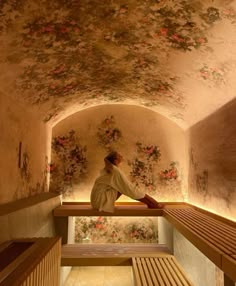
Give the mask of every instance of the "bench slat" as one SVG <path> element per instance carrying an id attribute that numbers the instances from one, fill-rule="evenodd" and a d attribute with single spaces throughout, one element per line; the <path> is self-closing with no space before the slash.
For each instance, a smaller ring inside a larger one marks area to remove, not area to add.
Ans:
<path id="1" fill-rule="evenodd" d="M 142 286 L 148 286 L 147 281 L 146 283 L 146 278 L 142 265 L 140 258 L 138 258 L 136 259 L 137 265 L 137 266 L 140 276 L 142 284 Z"/>
<path id="2" fill-rule="evenodd" d="M 219 237 L 218 239 L 212 234 L 211 230 L 207 231 L 207 229 L 203 224 L 202 228 L 198 221 L 197 222 L 193 222 L 190 217 L 189 218 L 187 214 L 181 214 L 181 213 L 177 211 L 178 212 L 174 211 L 176 212 L 171 212 L 171 216 L 172 215 L 180 222 L 187 226 L 196 233 L 207 240 L 208 241 L 224 252 L 228 254 L 230 254 L 235 251 L 235 249 L 234 245 L 231 247 L 227 246 L 225 241 L 223 237 Z"/>
<path id="3" fill-rule="evenodd" d="M 168 260 L 172 260 L 172 261 L 172 267 L 179 279 L 182 284 L 179 285 L 189 286 L 193 286 L 192 285 L 189 280 L 186 279 L 184 272 L 180 266 L 179 264 L 174 261 L 173 261 L 174 259 L 170 257 L 171 258 L 167 258 Z"/>
<path id="4" fill-rule="evenodd" d="M 196 213 L 201 219 L 203 221 L 211 223 L 217 228 L 215 229 L 219 229 L 222 233 L 226 233 L 229 237 L 234 237 L 236 240 L 236 230 L 235 226 L 231 225 L 221 221 L 216 220 L 218 219 L 213 218 L 206 214 L 204 214 L 193 209 L 192 211 Z M 230 223 L 234 223 L 232 222 L 230 221 Z"/>
<path id="5" fill-rule="evenodd" d="M 235 241 L 236 237 L 236 230 L 230 225 L 226 225 L 223 223 L 216 220 L 214 220 L 210 217 L 194 210 L 190 211 L 186 211 L 182 209 L 178 211 L 186 215 L 191 215 L 192 218 L 198 221 L 196 222 L 204 226 L 210 226 L 212 229 L 212 231 L 215 231 L 216 235 L 221 235 L 225 237 L 230 241 Z"/>
<path id="6" fill-rule="evenodd" d="M 167 284 L 170 285 L 176 285 L 173 279 L 172 274 L 168 269 L 168 268 L 165 262 L 165 259 L 156 259 L 156 263 L 159 263 L 161 266 L 163 270 L 164 271 L 169 283 Z"/>
<path id="7" fill-rule="evenodd" d="M 185 276 L 183 271 L 175 259 L 172 255 L 168 255 L 164 257 L 139 257 L 132 257 L 133 265 L 133 270 L 136 286 L 193 286 L 189 280 Z"/>
<path id="8" fill-rule="evenodd" d="M 188 286 L 188 284 L 182 283 L 186 281 L 182 280 L 181 282 L 181 280 L 178 276 L 176 272 L 175 264 L 173 260 L 173 259 L 170 258 L 169 260 L 168 257 L 165 261 L 166 264 L 168 268 L 168 271 L 171 272 L 173 278 L 176 284 L 176 285 L 180 286 L 182 285 L 186 286 L 186 285 Z"/>
<path id="9" fill-rule="evenodd" d="M 212 217 L 208 214 L 206 213 L 202 213 L 202 212 L 192 208 L 188 208 L 182 209 L 184 208 L 180 208 L 178 209 L 165 209 L 165 211 L 169 212 L 173 212 L 173 213 L 177 210 L 177 212 L 183 211 L 190 213 L 194 214 L 198 217 L 205 221 L 210 223 L 213 225 L 214 225 L 219 229 L 236 238 L 236 229 L 234 225 L 231 225 L 234 223 L 231 221 L 228 223 L 224 222 Z"/>
<path id="10" fill-rule="evenodd" d="M 153 267 L 149 258 L 144 258 L 146 263 L 149 270 L 149 272 L 151 276 L 151 278 L 153 282 L 154 286 L 158 285 L 158 286 L 160 285 L 158 281 L 157 280 Z M 162 283 L 161 285 L 163 285 Z"/>
<path id="11" fill-rule="evenodd" d="M 132 265 L 134 280 L 136 286 L 142 286 L 142 284 L 139 272 L 137 265 L 136 260 L 135 258 L 132 258 Z"/>
<path id="12" fill-rule="evenodd" d="M 149 259 L 152 266 L 156 274 L 157 279 L 159 284 L 161 285 L 159 286 L 165 286 L 165 284 L 163 280 L 160 272 L 155 262 L 154 258 L 151 258 Z"/>
<path id="13" fill-rule="evenodd" d="M 143 271 L 144 269 L 145 276 L 147 283 L 148 286 L 155 286 L 152 281 L 149 269 L 146 263 L 146 262 L 145 258 L 140 258 L 142 266 L 143 266 Z"/>
<path id="14" fill-rule="evenodd" d="M 214 224 L 203 223 L 197 216 L 190 216 L 192 215 L 184 212 L 183 215 L 180 211 L 180 214 L 178 213 L 175 215 L 187 224 L 191 225 L 194 229 L 198 229 L 201 233 L 206 235 L 214 244 L 220 245 L 221 248 L 229 253 L 235 252 L 235 240 L 233 239 L 228 240 L 225 235 L 220 233 L 219 229 L 216 231 L 214 228 Z"/>

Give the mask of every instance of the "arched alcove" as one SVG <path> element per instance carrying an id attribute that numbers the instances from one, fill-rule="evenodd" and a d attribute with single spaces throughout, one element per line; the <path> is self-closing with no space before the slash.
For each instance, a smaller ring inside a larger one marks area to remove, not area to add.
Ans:
<path id="1" fill-rule="evenodd" d="M 122 169 L 136 185 L 151 195 L 162 201 L 183 201 L 186 197 L 185 189 L 186 175 L 185 140 L 185 135 L 183 130 L 173 122 L 159 114 L 146 108 L 133 105 L 109 104 L 89 108 L 78 112 L 68 117 L 52 128 L 52 143 L 51 176 L 50 189 L 53 191 L 62 192 L 64 200 L 88 201 L 90 197 L 90 192 L 95 179 L 99 172 L 103 167 L 103 159 L 110 150 L 117 150 L 123 155 L 124 159 Z M 121 196 L 120 200 L 125 201 L 130 199 Z"/>

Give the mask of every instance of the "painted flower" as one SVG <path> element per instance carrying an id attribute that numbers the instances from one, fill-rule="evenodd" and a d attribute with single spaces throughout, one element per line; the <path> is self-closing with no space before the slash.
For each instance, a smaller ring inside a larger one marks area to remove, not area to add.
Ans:
<path id="1" fill-rule="evenodd" d="M 118 143 L 122 136 L 121 131 L 116 127 L 115 126 L 115 121 L 113 116 L 111 116 L 104 119 L 98 128 L 97 137 L 98 135 L 99 143 L 107 149 L 110 150 L 114 145 Z"/>
<path id="2" fill-rule="evenodd" d="M 169 165 L 171 166 L 167 169 L 160 171 L 159 175 L 161 180 L 167 180 L 165 181 L 172 180 L 176 180 L 178 177 L 178 171 L 176 166 L 176 162 L 173 162 Z"/>

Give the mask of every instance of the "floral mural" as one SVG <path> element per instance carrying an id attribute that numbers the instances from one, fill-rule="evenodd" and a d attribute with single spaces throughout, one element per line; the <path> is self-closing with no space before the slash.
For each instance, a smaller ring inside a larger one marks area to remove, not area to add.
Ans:
<path id="1" fill-rule="evenodd" d="M 200 72 L 203 79 L 210 77 L 218 81 L 222 74 L 221 65 L 230 60 L 235 63 L 236 57 L 231 53 L 226 53 L 234 42 L 219 28 L 223 26 L 231 35 L 235 35 L 236 9 L 234 0 L 225 1 L 174 1 L 132 0 L 125 3 L 121 1 L 116 2 L 109 0 L 103 2 L 95 0 L 81 1 L 70 0 L 40 1 L 21 0 L 17 1 L 10 0 L 0 2 L 0 40 L 4 43 L 0 63 L 4 69 L 7 64 L 11 72 L 5 75 L 10 80 L 4 80 L 4 89 L 10 89 L 13 85 L 15 95 L 26 103 L 37 107 L 41 118 L 46 122 L 60 119 L 60 115 L 76 104 L 81 108 L 98 104 L 131 101 L 164 113 L 180 124 L 189 119 L 184 115 L 194 107 L 187 100 L 193 96 L 185 90 L 189 77 L 197 83 L 197 71 L 194 64 L 195 58 L 200 68 Z M 217 43 L 225 43 L 225 53 L 221 58 L 217 57 Z M 232 64 L 226 77 L 235 69 Z M 189 63 L 186 67 L 180 63 Z M 223 88 L 221 92 L 225 95 Z"/>
<path id="2" fill-rule="evenodd" d="M 224 79 L 226 71 L 226 68 L 216 68 L 210 67 L 206 65 L 204 65 L 200 70 L 200 75 L 204 80 L 208 80 L 212 81 L 216 84 L 225 84 L 225 80 Z"/>
<path id="3" fill-rule="evenodd" d="M 177 162 L 171 162 L 169 168 L 167 169 L 161 170 L 161 172 L 159 174 L 161 180 L 164 181 L 172 181 L 177 179 L 178 177 L 178 175 Z"/>
<path id="4" fill-rule="evenodd" d="M 116 124 L 114 116 L 111 115 L 111 116 L 106 117 L 102 122 L 98 128 L 97 134 L 98 140 L 100 145 L 106 149 L 107 151 L 111 151 L 113 149 L 115 150 L 117 145 L 121 139 L 122 138 L 122 134 L 119 128 L 115 126 L 117 125 Z"/>
<path id="5" fill-rule="evenodd" d="M 81 177 L 85 175 L 87 171 L 87 164 L 86 153 L 87 149 L 86 146 L 81 145 L 80 140 L 74 130 L 71 130 L 68 134 L 61 136 L 54 137 L 52 141 L 52 148 L 53 154 L 52 159 L 52 163 L 50 163 L 49 168 L 51 175 L 51 190 L 62 193 L 64 197 L 68 196 L 72 193 L 73 187 L 73 183 L 78 183 L 81 179 Z"/>
<path id="6" fill-rule="evenodd" d="M 140 188 L 145 187 L 150 192 L 155 191 L 156 187 L 154 171 L 157 163 L 160 160 L 161 154 L 159 147 L 155 145 L 145 145 L 141 142 L 137 142 L 136 145 L 136 151 L 137 155 L 133 160 L 128 162 L 131 168 L 130 176 L 131 176 L 133 182 L 136 186 Z"/>
<path id="7" fill-rule="evenodd" d="M 158 243 L 158 226 L 156 218 L 138 218 L 122 217 L 122 219 L 115 217 L 77 217 L 75 220 L 75 242 L 80 243 Z"/>

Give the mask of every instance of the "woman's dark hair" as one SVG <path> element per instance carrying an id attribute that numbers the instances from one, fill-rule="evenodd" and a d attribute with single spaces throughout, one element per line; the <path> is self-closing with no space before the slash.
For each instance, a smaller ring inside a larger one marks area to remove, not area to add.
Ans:
<path id="1" fill-rule="evenodd" d="M 113 165 L 115 165 L 115 160 L 119 157 L 119 153 L 115 151 L 113 151 L 109 153 L 104 159 L 105 164 L 105 168 L 103 169 L 105 169 L 107 173 L 111 173 L 113 169 Z"/>
<path id="2" fill-rule="evenodd" d="M 106 160 L 113 164 L 114 165 L 115 160 L 118 158 L 119 154 L 118 152 L 114 151 L 111 152 L 106 156 L 104 160 Z"/>

